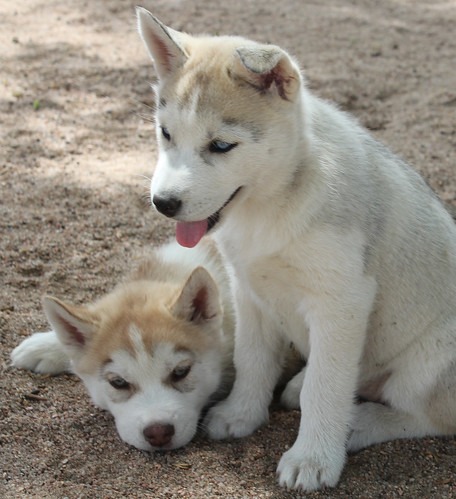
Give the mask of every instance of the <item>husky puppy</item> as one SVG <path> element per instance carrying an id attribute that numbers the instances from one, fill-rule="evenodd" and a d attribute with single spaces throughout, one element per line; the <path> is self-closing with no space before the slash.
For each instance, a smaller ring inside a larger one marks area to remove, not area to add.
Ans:
<path id="1" fill-rule="evenodd" d="M 273 390 L 280 373 L 285 345 L 292 342 L 308 360 L 305 374 L 300 374 L 286 390 L 284 398 L 300 391 L 301 424 L 296 442 L 280 459 L 278 474 L 281 485 L 307 491 L 337 484 L 347 452 L 390 439 L 456 434 L 456 229 L 452 219 L 419 175 L 375 140 L 354 119 L 309 92 L 296 62 L 283 49 L 237 37 L 196 37 L 170 29 L 141 7 L 138 11 L 139 32 L 152 59 L 158 76 L 156 116 L 159 156 L 151 186 L 151 196 L 157 211 L 177 221 L 176 237 L 181 246 L 194 247 L 207 232 L 212 230 L 229 268 L 236 318 L 234 361 L 237 376 L 229 397 L 211 409 L 206 420 L 210 436 L 217 439 L 247 436 L 266 421 Z M 357 396 L 366 402 L 357 405 Z"/>
<path id="2" fill-rule="evenodd" d="M 38 372 L 56 374 L 70 369 L 81 378 L 96 405 L 109 411 L 114 417 L 119 435 L 125 442 L 147 451 L 175 449 L 188 443 L 194 436 L 202 410 L 210 403 L 213 396 L 222 397 L 232 385 L 232 352 L 233 313 L 225 273 L 214 245 L 209 240 L 191 252 L 173 243 L 159 248 L 142 262 L 127 281 L 90 306 L 74 306 L 52 297 L 45 297 L 42 304 L 53 331 L 45 333 L 35 333 L 14 349 L 11 355 L 12 365 Z M 217 285 L 205 267 L 217 278 Z"/>

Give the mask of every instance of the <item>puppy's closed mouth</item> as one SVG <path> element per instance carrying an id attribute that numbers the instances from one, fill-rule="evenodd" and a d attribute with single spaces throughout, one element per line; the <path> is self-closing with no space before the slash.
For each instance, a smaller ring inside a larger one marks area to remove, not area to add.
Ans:
<path id="1" fill-rule="evenodd" d="M 236 196 L 242 188 L 242 185 L 235 190 L 224 204 L 214 213 L 205 220 L 193 222 L 177 222 L 176 227 L 176 241 L 182 246 L 190 248 L 196 246 L 203 236 L 212 229 L 213 229 L 220 219 L 221 212 Z"/>

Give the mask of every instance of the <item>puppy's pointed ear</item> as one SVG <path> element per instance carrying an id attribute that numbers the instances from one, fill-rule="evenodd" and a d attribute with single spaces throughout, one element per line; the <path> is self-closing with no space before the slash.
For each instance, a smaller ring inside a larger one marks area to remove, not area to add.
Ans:
<path id="1" fill-rule="evenodd" d="M 97 328 L 97 320 L 95 316 L 84 307 L 77 307 L 63 302 L 53 297 L 47 296 L 43 298 L 43 307 L 48 320 L 52 328 L 56 333 L 65 350 L 71 359 L 79 358 L 85 350 L 87 345 Z"/>
<path id="2" fill-rule="evenodd" d="M 292 60 L 288 54 L 278 47 L 273 45 L 263 45 L 256 44 L 244 47 L 241 47 L 236 50 L 237 55 L 234 72 L 237 77 L 242 79 L 262 92 L 276 89 L 281 98 L 292 101 L 299 89 L 301 82 L 301 76 L 298 67 Z"/>
<path id="3" fill-rule="evenodd" d="M 217 285 L 207 271 L 202 267 L 198 267 L 192 273 L 184 285 L 178 298 L 172 307 L 172 313 L 177 317 L 196 324 L 203 324 L 209 321 L 214 324 L 222 321 L 222 313 Z"/>
<path id="4" fill-rule="evenodd" d="M 140 35 L 154 63 L 155 68 L 160 79 L 164 79 L 184 64 L 187 56 L 180 42 L 182 34 L 164 25 L 148 11 L 141 7 L 136 7 L 138 30 Z"/>

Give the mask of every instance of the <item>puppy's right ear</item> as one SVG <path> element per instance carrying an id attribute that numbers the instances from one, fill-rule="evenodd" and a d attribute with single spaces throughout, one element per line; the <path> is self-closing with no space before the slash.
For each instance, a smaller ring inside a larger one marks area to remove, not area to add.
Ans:
<path id="1" fill-rule="evenodd" d="M 76 359 L 82 356 L 88 342 L 95 332 L 97 328 L 97 320 L 95 316 L 85 308 L 73 306 L 63 302 L 53 297 L 47 296 L 43 298 L 43 307 L 47 318 L 52 328 L 56 333 L 65 351 L 71 359 Z"/>
<path id="2" fill-rule="evenodd" d="M 184 285 L 179 296 L 171 309 L 173 314 L 179 318 L 193 323 L 197 325 L 202 325 L 210 323 L 220 328 L 222 321 L 222 312 L 217 285 L 207 270 L 202 267 L 197 267 L 191 274 Z"/>
<path id="3" fill-rule="evenodd" d="M 285 100 L 292 101 L 298 93 L 299 88 L 301 84 L 301 78 L 299 69 L 292 59 L 285 51 L 278 47 L 273 45 L 262 45 L 254 43 L 244 47 L 240 47 L 236 50 L 237 58 L 235 61 L 234 72 L 236 76 L 246 81 L 256 88 L 262 93 L 266 93 L 275 88 L 279 96 Z"/>
<path id="4" fill-rule="evenodd" d="M 154 63 L 155 68 L 160 79 L 164 79 L 184 64 L 187 57 L 180 41 L 182 34 L 164 25 L 148 11 L 141 7 L 136 7 L 138 30 L 140 35 Z"/>

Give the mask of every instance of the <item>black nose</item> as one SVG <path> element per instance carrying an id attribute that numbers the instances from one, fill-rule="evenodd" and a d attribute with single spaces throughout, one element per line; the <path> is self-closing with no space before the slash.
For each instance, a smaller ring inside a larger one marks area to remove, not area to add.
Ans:
<path id="1" fill-rule="evenodd" d="M 168 444 L 171 440 L 175 432 L 174 426 L 170 424 L 155 423 L 143 429 L 143 434 L 145 438 L 152 446 L 157 447 L 162 447 Z"/>
<path id="2" fill-rule="evenodd" d="M 171 218 L 175 216 L 178 212 L 183 202 L 180 199 L 172 197 L 162 197 L 154 195 L 152 201 L 158 211 L 164 215 Z"/>

